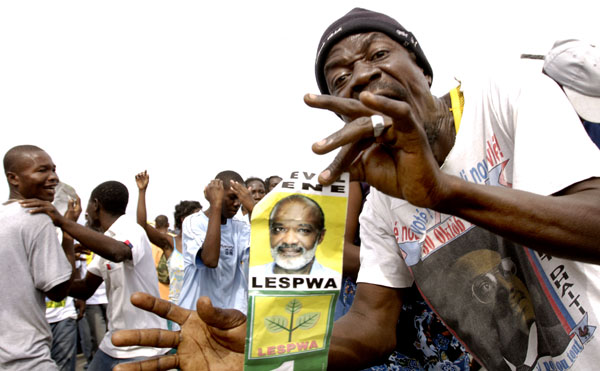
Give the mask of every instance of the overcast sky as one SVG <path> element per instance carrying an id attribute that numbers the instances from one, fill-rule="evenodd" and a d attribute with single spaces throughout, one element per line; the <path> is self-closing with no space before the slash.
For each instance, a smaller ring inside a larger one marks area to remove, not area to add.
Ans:
<path id="1" fill-rule="evenodd" d="M 202 189 L 220 170 L 233 169 L 245 178 L 252 176 L 286 175 L 295 170 L 322 170 L 332 157 L 313 155 L 310 145 L 338 128 L 341 122 L 335 115 L 309 108 L 302 101 L 303 94 L 318 91 L 314 78 L 314 59 L 318 41 L 326 26 L 356 6 L 390 14 L 417 37 L 434 70 L 433 94 L 441 95 L 456 85 L 454 77 L 478 69 L 511 68 L 521 53 L 546 53 L 558 38 L 579 38 L 598 42 L 598 3 L 590 1 L 330 1 L 133 1 L 5 1 L 0 3 L 0 121 L 3 133 L 0 139 L 0 154 L 19 144 L 36 144 L 47 151 L 57 165 L 60 179 L 76 188 L 85 205 L 92 189 L 105 180 L 118 180 L 127 185 L 131 193 L 128 212 L 133 213 L 138 200 L 134 174 L 147 169 L 151 177 L 148 195 L 148 218 L 165 213 L 172 221 L 173 205 L 184 199 L 199 200 L 207 208 Z M 8 198 L 8 186 L 4 186 L 4 199 Z"/>

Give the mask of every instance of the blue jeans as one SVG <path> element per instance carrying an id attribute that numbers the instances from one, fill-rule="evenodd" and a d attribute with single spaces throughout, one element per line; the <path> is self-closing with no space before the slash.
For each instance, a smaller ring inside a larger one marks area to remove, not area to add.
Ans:
<path id="1" fill-rule="evenodd" d="M 84 317 L 77 321 L 79 337 L 79 343 L 83 354 L 86 360 L 86 364 L 84 365 L 84 369 L 87 369 L 87 367 L 91 361 L 93 356 L 92 341 L 89 326 L 87 320 Z"/>
<path id="2" fill-rule="evenodd" d="M 110 356 L 105 353 L 99 348 L 94 355 L 93 359 L 88 368 L 87 371 L 103 371 L 112 370 L 117 364 L 138 361 L 147 359 L 150 357 L 140 357 L 120 359 L 114 358 Z"/>
<path id="3" fill-rule="evenodd" d="M 61 321 L 50 324 L 52 335 L 51 357 L 56 363 L 60 371 L 75 371 L 77 350 L 77 328 L 76 319 L 68 318 Z"/>
<path id="4" fill-rule="evenodd" d="M 107 319 L 106 314 L 107 304 L 89 304 L 86 306 L 85 317 L 89 326 L 92 342 L 92 353 L 94 353 L 98 348 L 107 330 Z"/>

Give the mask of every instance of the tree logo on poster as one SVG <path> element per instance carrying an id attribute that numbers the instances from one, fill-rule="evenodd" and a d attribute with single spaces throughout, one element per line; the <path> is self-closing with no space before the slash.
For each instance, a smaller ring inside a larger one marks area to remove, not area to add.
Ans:
<path id="1" fill-rule="evenodd" d="M 292 336 L 293 332 L 299 329 L 306 330 L 313 328 L 317 324 L 321 314 L 320 312 L 315 312 L 305 313 L 297 317 L 294 323 L 294 316 L 302 310 L 302 303 L 297 299 L 292 299 L 285 307 L 285 311 L 290 314 L 289 322 L 287 317 L 278 315 L 274 316 L 265 317 L 265 326 L 268 331 L 272 333 L 277 333 L 283 331 L 288 331 L 288 342 L 292 342 Z"/>

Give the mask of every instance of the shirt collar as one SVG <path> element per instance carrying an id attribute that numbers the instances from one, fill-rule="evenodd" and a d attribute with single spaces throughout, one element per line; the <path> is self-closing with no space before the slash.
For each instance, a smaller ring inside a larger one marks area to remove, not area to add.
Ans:
<path id="1" fill-rule="evenodd" d="M 109 237 L 113 238 L 117 235 L 121 233 L 125 228 L 126 221 L 125 214 L 123 214 L 116 220 L 113 223 L 104 234 Z"/>

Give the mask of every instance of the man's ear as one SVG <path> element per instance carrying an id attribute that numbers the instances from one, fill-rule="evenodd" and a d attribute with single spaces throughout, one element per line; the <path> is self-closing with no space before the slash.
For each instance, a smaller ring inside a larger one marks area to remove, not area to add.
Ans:
<path id="1" fill-rule="evenodd" d="M 8 171 L 6 174 L 7 180 L 10 185 L 14 187 L 18 187 L 19 183 L 19 177 L 16 173 Z"/>
<path id="2" fill-rule="evenodd" d="M 99 212 L 101 206 L 97 198 L 95 198 L 89 201 L 89 202 L 92 208 L 95 212 Z"/>
<path id="3" fill-rule="evenodd" d="M 326 229 L 324 229 L 320 232 L 319 237 L 318 244 L 321 244 L 324 238 L 326 231 Z"/>
<path id="4" fill-rule="evenodd" d="M 426 75 L 425 75 L 426 80 L 427 80 L 430 87 L 431 87 L 432 83 L 432 76 Z"/>

